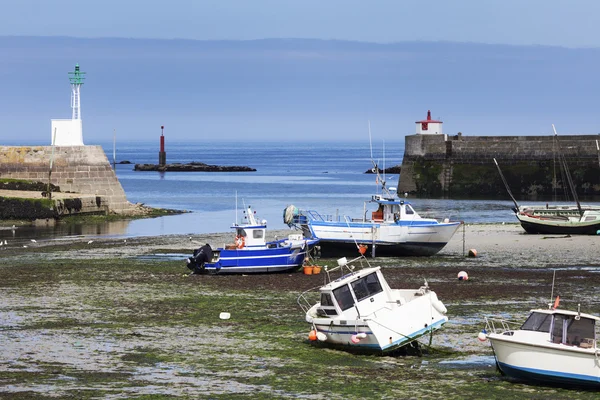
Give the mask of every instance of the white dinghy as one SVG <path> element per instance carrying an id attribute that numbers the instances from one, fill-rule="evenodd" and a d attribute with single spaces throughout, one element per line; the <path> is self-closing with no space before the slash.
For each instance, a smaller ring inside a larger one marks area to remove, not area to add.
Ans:
<path id="1" fill-rule="evenodd" d="M 312 327 L 309 339 L 352 349 L 386 353 L 400 348 L 410 343 L 417 344 L 415 340 L 438 329 L 447 322 L 446 308 L 426 283 L 418 289 L 391 289 L 384 277 L 380 267 L 371 267 L 363 255 L 349 262 L 344 258 L 339 259 L 337 267 L 330 269 L 324 267 L 325 284 L 321 287 L 308 290 L 298 297 L 298 303 L 306 315 L 306 320 Z M 310 301 L 310 293 L 319 294 L 320 300 L 315 303 Z M 331 274 L 336 271 L 342 276 L 332 281 Z M 355 268 L 351 263 L 359 263 L 360 268 Z"/>

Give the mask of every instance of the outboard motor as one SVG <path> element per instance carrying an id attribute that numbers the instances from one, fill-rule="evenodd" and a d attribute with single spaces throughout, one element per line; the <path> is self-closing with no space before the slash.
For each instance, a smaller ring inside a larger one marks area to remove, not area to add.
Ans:
<path id="1" fill-rule="evenodd" d="M 201 273 L 204 268 L 204 264 L 212 259 L 213 255 L 212 249 L 209 244 L 207 244 L 195 250 L 192 257 L 187 258 L 187 267 L 194 273 Z"/>

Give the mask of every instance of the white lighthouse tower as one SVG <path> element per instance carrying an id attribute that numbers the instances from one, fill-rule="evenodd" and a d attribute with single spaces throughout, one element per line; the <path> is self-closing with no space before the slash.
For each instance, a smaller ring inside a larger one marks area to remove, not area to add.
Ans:
<path id="1" fill-rule="evenodd" d="M 427 120 L 416 121 L 416 133 L 419 134 L 433 135 L 434 134 L 442 134 L 442 124 L 443 122 L 439 120 L 435 120 L 431 119 L 431 112 L 429 109 L 427 115 Z"/>
<path id="2" fill-rule="evenodd" d="M 80 90 L 85 78 L 85 72 L 81 72 L 77 63 L 73 72 L 69 72 L 69 78 L 71 86 L 71 97 L 72 119 L 53 119 L 51 122 L 51 141 L 52 145 L 61 146 L 80 146 L 84 145 L 83 141 L 82 132 L 81 106 L 80 101 Z"/>

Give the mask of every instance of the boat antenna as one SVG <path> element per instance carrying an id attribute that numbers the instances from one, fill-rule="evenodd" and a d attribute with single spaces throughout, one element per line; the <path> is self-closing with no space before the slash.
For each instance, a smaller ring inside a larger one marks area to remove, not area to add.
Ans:
<path id="1" fill-rule="evenodd" d="M 518 212 L 519 208 L 519 206 L 511 191 L 505 178 L 495 158 L 493 158 L 495 165 L 496 165 L 502 180 L 508 193 L 516 207 L 515 212 Z"/>
<path id="2" fill-rule="evenodd" d="M 596 144 L 598 156 L 598 161 L 600 167 L 600 146 L 598 140 L 596 140 Z"/>
<path id="3" fill-rule="evenodd" d="M 555 278 L 556 270 L 553 270 L 553 278 L 552 282 L 551 297 L 549 305 L 549 308 L 551 308 L 553 303 L 553 297 Z"/>
<path id="4" fill-rule="evenodd" d="M 383 151 L 383 185 L 385 185 L 386 173 L 385 156 L 385 140 L 382 141 Z"/>
<path id="5" fill-rule="evenodd" d="M 371 133 L 370 120 L 368 123 L 369 136 L 370 148 L 371 159 L 373 166 L 372 172 L 376 175 L 376 183 L 382 182 L 381 183 L 382 194 L 386 195 L 390 197 L 393 197 L 386 186 L 385 177 L 385 142 L 383 143 L 384 153 L 384 174 L 383 179 L 379 171 L 378 163 L 374 161 L 373 155 L 372 144 Z"/>
<path id="6" fill-rule="evenodd" d="M 560 160 L 565 171 L 565 174 L 574 199 L 577 205 L 580 216 L 583 216 L 583 211 L 580 204 L 571 175 L 564 155 L 560 148 L 560 145 L 558 139 L 557 132 L 553 123 L 552 126 L 554 132 L 559 153 Z"/>

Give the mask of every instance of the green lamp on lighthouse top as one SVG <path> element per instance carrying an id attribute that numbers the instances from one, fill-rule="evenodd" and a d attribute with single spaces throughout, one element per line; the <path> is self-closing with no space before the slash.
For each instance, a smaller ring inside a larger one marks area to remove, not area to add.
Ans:
<path id="1" fill-rule="evenodd" d="M 81 72 L 80 69 L 79 64 L 77 63 L 73 72 L 69 72 L 68 74 L 70 75 L 69 78 L 71 84 L 79 84 L 79 85 L 83 84 L 83 80 L 85 79 L 85 72 Z"/>

